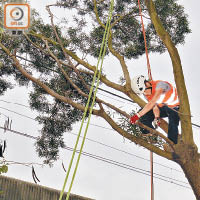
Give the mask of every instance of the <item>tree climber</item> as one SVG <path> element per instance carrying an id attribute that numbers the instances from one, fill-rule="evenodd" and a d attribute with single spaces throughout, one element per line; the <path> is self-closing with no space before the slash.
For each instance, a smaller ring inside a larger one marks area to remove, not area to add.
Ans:
<path id="1" fill-rule="evenodd" d="M 169 83 L 165 81 L 150 81 L 146 80 L 144 76 L 140 75 L 141 76 L 137 76 L 132 79 L 131 84 L 132 89 L 135 93 L 139 95 L 143 94 L 145 98 L 146 98 L 148 102 L 144 107 L 144 108 L 130 118 L 130 123 L 135 124 L 138 120 L 145 125 L 153 129 L 155 129 L 155 128 L 152 124 L 153 121 L 158 127 L 160 122 L 160 118 L 163 118 L 168 117 L 169 122 L 168 129 L 168 138 L 175 144 L 177 144 L 178 134 L 179 116 L 177 111 L 179 110 L 179 101 L 176 88 L 175 88 Z M 145 129 L 141 128 L 140 129 L 143 134 L 149 134 L 149 131 Z"/>

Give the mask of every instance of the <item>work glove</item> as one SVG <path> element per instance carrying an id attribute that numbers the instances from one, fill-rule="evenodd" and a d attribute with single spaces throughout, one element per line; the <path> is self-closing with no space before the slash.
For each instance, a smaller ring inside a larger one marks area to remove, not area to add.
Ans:
<path id="1" fill-rule="evenodd" d="M 160 126 L 161 122 L 159 117 L 156 117 L 153 122 L 153 124 L 156 130 L 159 126 Z"/>
<path id="2" fill-rule="evenodd" d="M 130 123 L 132 124 L 135 124 L 139 119 L 139 115 L 137 114 L 133 115 L 130 119 Z"/>

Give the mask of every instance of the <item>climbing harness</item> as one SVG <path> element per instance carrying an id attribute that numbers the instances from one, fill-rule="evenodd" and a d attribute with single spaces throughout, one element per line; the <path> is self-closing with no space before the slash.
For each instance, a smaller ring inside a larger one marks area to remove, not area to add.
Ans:
<path id="1" fill-rule="evenodd" d="M 60 194 L 59 200 L 62 200 L 62 198 L 66 185 L 69 175 L 72 165 L 77 147 L 80 137 L 84 121 L 89 108 L 89 113 L 88 119 L 81 146 L 79 153 L 74 171 L 67 195 L 66 200 L 68 200 L 73 183 L 76 173 L 80 159 L 80 158 L 84 144 L 91 117 L 92 112 L 95 101 L 95 99 L 98 87 L 102 69 L 103 62 L 105 55 L 110 28 L 111 19 L 114 5 L 114 0 L 111 0 L 109 12 L 109 16 L 107 21 L 104 34 L 99 56 L 96 69 L 94 75 L 91 89 L 90 90 L 87 103 L 85 109 L 82 120 L 79 132 L 74 149 L 71 160 L 69 165 L 64 183 L 62 190 Z M 95 91 L 93 95 L 93 99 L 92 104 L 90 108 L 89 107 L 91 97 L 92 97 L 93 90 L 95 82 L 96 80 L 96 87 Z M 98 75 L 97 80 L 96 79 L 98 68 L 100 61 L 101 61 L 100 67 Z"/>

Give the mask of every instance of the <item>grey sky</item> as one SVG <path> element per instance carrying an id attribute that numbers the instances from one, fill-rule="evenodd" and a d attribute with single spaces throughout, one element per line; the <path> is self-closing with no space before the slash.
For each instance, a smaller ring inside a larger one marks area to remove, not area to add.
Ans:
<path id="1" fill-rule="evenodd" d="M 143 200 L 150 199 L 150 177 L 140 173 L 87 157 L 82 155 L 76 178 L 72 189 L 72 193 L 100 200 Z M 199 38 L 200 32 L 200 28 L 199 12 L 200 2 L 195 0 L 183 0 L 178 2 L 186 7 L 185 9 L 189 16 L 190 25 L 192 32 L 186 39 L 186 43 L 178 48 L 182 62 L 185 80 L 188 91 L 194 123 L 200 124 L 200 110 L 198 109 L 200 94 L 197 90 L 199 83 L 199 62 L 200 42 Z M 137 146 L 124 139 L 115 132 L 110 130 L 91 125 L 89 129 L 87 137 L 100 142 L 133 154 L 132 156 L 87 140 L 83 151 L 110 159 L 149 171 L 150 169 L 150 163 L 144 159 L 149 159 L 150 152 L 141 147 Z M 35 152 L 33 140 L 7 132 L 3 135 L 3 130 L 0 130 L 0 137 L 6 137 L 8 145 L 5 155 L 7 160 L 22 162 L 27 162 L 42 163 Z M 64 181 L 65 173 L 61 167 L 62 159 L 67 169 L 72 152 L 62 149 L 59 161 L 54 164 L 53 168 L 45 167 L 34 165 L 37 174 L 40 180 L 40 184 L 57 189 L 61 189 Z M 192 190 L 154 178 L 155 196 L 155 200 L 160 199 L 165 200 L 177 198 L 182 200 L 195 199 Z M 167 54 L 150 54 L 150 61 L 154 80 L 161 79 L 173 82 L 173 74 L 169 55 Z M 33 120 L 18 115 L 4 109 L 0 108 L 0 112 L 10 117 L 13 121 L 12 129 L 29 134 L 34 136 L 38 136 L 38 131 L 41 127 Z M 158 164 L 154 164 L 154 172 L 161 175 L 187 182 L 179 166 L 172 162 L 160 157 L 154 155 L 154 161 Z M 0 97 L 0 100 L 4 100 L 28 105 L 28 91 L 24 88 L 19 88 L 7 92 L 5 96 Z M 27 181 L 33 182 L 30 168 L 19 165 L 9 166 L 9 171 L 6 175 Z M 131 75 L 137 75 L 142 73 L 147 76 L 145 56 L 140 58 L 141 59 L 128 61 L 128 63 Z M 121 72 L 119 64 L 115 61 L 111 61 L 106 58 L 104 68 L 109 77 L 116 81 Z M 38 115 L 29 109 L 15 104 L 0 101 L 0 107 L 2 107 L 34 118 Z M 56 1 L 54 0 L 45 0 L 47 1 L 31 0 L 31 6 L 37 9 L 40 14 L 48 21 L 48 15 L 44 8 L 45 5 Z M 76 137 L 71 134 L 66 134 L 65 138 L 66 146 L 74 147 Z M 105 122 L 93 116 L 90 123 L 110 128 Z M 127 103 L 115 102 L 125 110 L 129 110 L 134 107 Z M 200 148 L 200 140 L 199 129 L 194 129 L 194 135 L 198 145 Z M 77 124 L 72 132 L 78 134 L 79 124 Z M 5 119 L 1 114 L 1 127 Z M 184 183 L 179 182 L 180 185 L 189 186 Z M 135 156 L 141 156 L 143 160 Z M 117 69 L 113 73 L 113 68 Z M 161 166 L 161 164 L 166 166 L 168 167 Z"/>

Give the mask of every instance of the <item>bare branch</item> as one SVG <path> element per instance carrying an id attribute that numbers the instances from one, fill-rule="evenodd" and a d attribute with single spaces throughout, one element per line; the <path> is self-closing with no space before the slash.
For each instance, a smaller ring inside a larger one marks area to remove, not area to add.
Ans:
<path id="1" fill-rule="evenodd" d="M 54 32 L 59 43 L 62 49 L 66 59 L 67 59 L 70 65 L 76 73 L 82 82 L 86 89 L 87 88 L 89 92 L 89 88 L 83 78 L 80 74 L 78 70 L 77 71 L 76 67 L 74 67 L 73 63 L 72 63 L 70 58 L 68 54 L 66 54 L 65 50 L 64 52 L 64 47 L 62 42 L 59 36 L 58 35 L 57 31 L 55 27 L 53 19 L 53 15 L 49 7 L 50 6 L 46 6 L 46 8 L 49 14 L 50 14 L 51 22 Z"/>
<path id="2" fill-rule="evenodd" d="M 45 39 L 44 43 L 45 42 L 47 49 L 49 53 L 54 59 L 58 65 L 59 68 L 62 73 L 66 79 L 72 86 L 72 88 L 73 86 L 75 90 L 76 89 L 80 95 L 81 95 L 88 98 L 88 95 L 83 92 L 80 88 L 76 86 L 70 78 L 66 72 L 63 68 L 58 58 L 54 55 L 50 49 L 47 41 Z"/>

